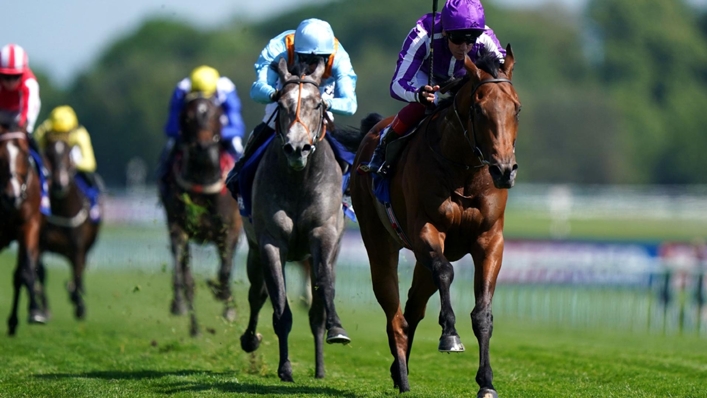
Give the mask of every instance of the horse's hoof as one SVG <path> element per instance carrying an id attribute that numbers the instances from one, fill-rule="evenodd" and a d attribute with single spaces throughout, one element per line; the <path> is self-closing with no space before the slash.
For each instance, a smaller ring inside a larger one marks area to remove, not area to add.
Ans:
<path id="1" fill-rule="evenodd" d="M 287 382 L 294 382 L 292 375 L 292 369 L 290 364 L 288 360 L 286 363 L 281 366 L 278 370 L 278 375 L 282 381 Z"/>
<path id="2" fill-rule="evenodd" d="M 229 301 L 232 297 L 231 293 L 227 285 L 223 286 L 219 282 L 209 279 L 206 282 L 209 288 L 216 299 L 220 301 Z"/>
<path id="3" fill-rule="evenodd" d="M 253 351 L 257 350 L 262 340 L 262 335 L 259 333 L 251 334 L 246 332 L 240 338 L 241 342 L 241 346 L 244 351 L 248 353 L 255 352 Z"/>
<path id="4" fill-rule="evenodd" d="M 45 314 L 40 311 L 32 311 L 29 316 L 28 323 L 33 324 L 46 324 L 47 320 L 47 318 Z"/>
<path id="5" fill-rule="evenodd" d="M 495 390 L 487 388 L 483 388 L 478 392 L 477 397 L 478 398 L 498 398 L 497 392 Z"/>
<path id="6" fill-rule="evenodd" d="M 438 349 L 441 352 L 445 352 L 449 353 L 454 352 L 464 352 L 465 349 L 458 335 L 449 335 L 447 336 L 442 336 L 440 339 Z"/>
<path id="7" fill-rule="evenodd" d="M 81 306 L 77 306 L 75 310 L 75 316 L 77 320 L 84 320 L 86 316 L 86 312 L 85 307 Z"/>
<path id="8" fill-rule="evenodd" d="M 190 336 L 194 338 L 201 336 L 201 333 L 198 327 L 196 326 L 190 328 Z"/>
<path id="9" fill-rule="evenodd" d="M 222 315 L 225 320 L 229 322 L 234 322 L 236 319 L 236 312 L 235 308 L 230 307 L 226 307 L 224 310 L 223 315 Z"/>
<path id="10" fill-rule="evenodd" d="M 173 299 L 171 306 L 170 311 L 172 315 L 178 316 L 182 316 L 187 314 L 187 310 L 186 306 L 183 301 L 174 301 Z"/>
<path id="11" fill-rule="evenodd" d="M 327 335 L 326 342 L 329 344 L 343 344 L 345 345 L 351 342 L 351 340 L 344 329 L 340 327 L 333 327 L 328 330 Z"/>

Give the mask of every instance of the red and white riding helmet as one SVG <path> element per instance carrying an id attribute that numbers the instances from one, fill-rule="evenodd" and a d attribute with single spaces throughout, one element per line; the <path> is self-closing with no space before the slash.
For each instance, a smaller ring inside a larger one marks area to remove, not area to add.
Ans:
<path id="1" fill-rule="evenodd" d="M 0 74 L 17 75 L 22 74 L 28 67 L 28 57 L 24 49 L 18 45 L 14 44 L 6 44 L 0 51 Z"/>

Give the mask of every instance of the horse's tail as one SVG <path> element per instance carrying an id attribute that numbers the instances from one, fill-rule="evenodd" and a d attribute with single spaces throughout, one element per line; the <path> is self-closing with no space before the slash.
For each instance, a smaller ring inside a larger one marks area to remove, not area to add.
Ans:
<path id="1" fill-rule="evenodd" d="M 352 126 L 344 126 L 342 127 L 336 126 L 333 131 L 328 132 L 334 137 L 334 139 L 338 142 L 347 150 L 351 152 L 356 153 L 358 149 L 361 142 L 367 133 L 368 132 Z"/>
<path id="2" fill-rule="evenodd" d="M 377 113 L 370 113 L 362 120 L 360 126 L 360 130 L 364 136 L 379 122 L 385 118 Z"/>

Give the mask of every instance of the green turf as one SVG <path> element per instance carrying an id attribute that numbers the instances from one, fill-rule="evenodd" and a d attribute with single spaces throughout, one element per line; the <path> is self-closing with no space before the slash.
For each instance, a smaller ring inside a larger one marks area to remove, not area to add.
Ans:
<path id="1" fill-rule="evenodd" d="M 187 319 L 168 316 L 170 273 L 95 270 L 86 275 L 88 318 L 85 322 L 75 322 L 63 287 L 69 273 L 62 267 L 50 269 L 49 291 L 54 317 L 47 326 L 26 325 L 26 305 L 23 301 L 18 337 L 0 337 L 0 396 L 64 396 L 73 397 L 124 396 L 215 396 L 219 395 L 376 397 L 398 395 L 388 375 L 390 360 L 382 312 L 376 306 L 357 306 L 339 302 L 340 316 L 352 339 L 350 346 L 325 346 L 327 377 L 323 380 L 313 379 L 313 346 L 304 310 L 295 305 L 295 323 L 290 342 L 295 384 L 283 383 L 277 377 L 277 340 L 272 331 L 270 306 L 263 308 L 260 331 L 264 336 L 263 345 L 253 356 L 240 350 L 238 337 L 245 327 L 246 301 L 242 284 L 237 286 L 238 321 L 230 325 L 219 318 L 221 306 L 208 295 L 203 282 L 199 284 L 197 308 L 204 332 L 198 339 L 187 338 Z M 504 397 L 707 397 L 707 339 L 690 336 L 665 336 L 581 328 L 518 320 L 497 314 L 491 352 L 497 390 Z M 467 309 L 457 309 L 458 329 L 468 351 L 459 355 L 438 354 L 436 348 L 439 330 L 435 305 L 428 316 L 419 329 L 410 366 L 411 397 L 445 397 L 474 396 L 477 389 L 474 379 L 478 358 Z M 0 316 L 9 314 L 11 263 L 0 258 L 5 287 L 0 292 Z M 370 289 L 361 293 L 372 296 Z"/>

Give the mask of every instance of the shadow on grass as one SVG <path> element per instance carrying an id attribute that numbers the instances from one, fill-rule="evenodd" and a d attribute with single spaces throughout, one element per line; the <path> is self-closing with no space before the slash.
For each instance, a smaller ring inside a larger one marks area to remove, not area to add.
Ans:
<path id="1" fill-rule="evenodd" d="M 236 381 L 216 381 L 212 382 L 186 381 L 172 382 L 166 381 L 163 385 L 158 388 L 159 392 L 166 394 L 187 393 L 194 393 L 210 391 L 216 391 L 228 393 L 245 393 L 259 395 L 282 395 L 301 394 L 324 395 L 342 397 L 355 397 L 355 394 L 328 387 L 305 386 L 284 382 L 280 385 L 268 385 L 252 383 L 240 383 Z M 107 380 L 129 380 L 136 381 L 150 379 L 156 379 L 173 376 L 220 376 L 234 379 L 234 372 L 216 372 L 200 370 L 158 371 L 151 370 L 123 371 L 115 371 L 97 371 L 78 373 L 61 373 L 39 374 L 32 376 L 39 379 L 47 380 L 76 379 L 83 378 Z"/>

